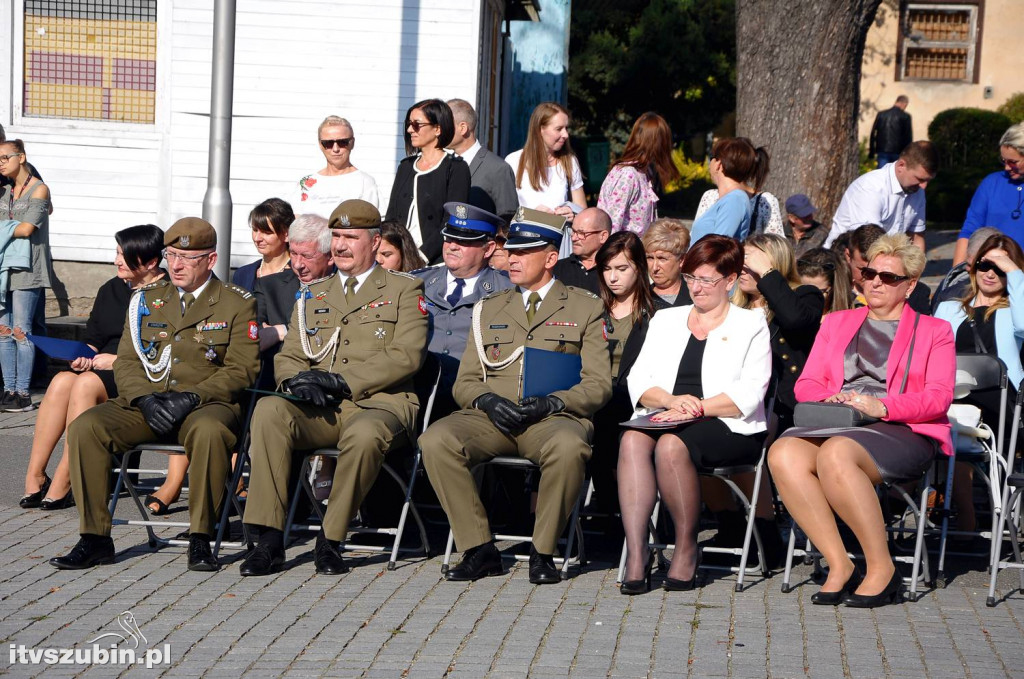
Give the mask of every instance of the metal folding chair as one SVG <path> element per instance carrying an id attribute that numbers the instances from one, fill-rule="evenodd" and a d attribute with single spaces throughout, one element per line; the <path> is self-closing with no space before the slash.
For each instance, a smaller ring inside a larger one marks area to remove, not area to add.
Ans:
<path id="1" fill-rule="evenodd" d="M 952 531 L 952 535 L 972 535 L 990 539 L 989 556 L 991 561 L 994 544 L 993 536 L 999 521 L 1003 483 L 1008 473 L 1009 465 L 1004 444 L 1006 411 L 1008 396 L 1008 380 L 1005 364 L 993 354 L 961 353 L 957 355 L 957 379 L 955 398 L 962 399 L 977 391 L 995 388 L 1000 390 L 998 426 L 994 432 L 991 423 L 980 421 L 980 409 L 970 405 L 958 404 L 951 406 L 949 415 L 952 426 L 954 454 L 947 459 L 946 487 L 943 507 L 938 513 L 941 518 L 941 533 L 938 558 L 937 582 L 944 583 L 945 560 L 950 532 L 948 527 L 953 493 L 955 463 L 960 462 L 971 464 L 987 489 L 992 515 L 992 531 Z M 976 419 L 968 421 L 965 415 L 974 415 Z M 956 555 L 973 556 L 958 551 Z"/>
<path id="2" fill-rule="evenodd" d="M 417 478 L 422 474 L 422 453 L 415 439 L 410 442 L 414 451 L 408 484 L 394 467 L 385 460 L 381 468 L 398 486 L 404 495 L 404 501 L 396 527 L 370 527 L 354 521 L 349 528 L 351 534 L 383 534 L 393 536 L 391 548 L 378 545 L 363 545 L 345 542 L 341 548 L 345 551 L 355 551 L 376 553 L 391 552 L 387 570 L 395 570 L 399 552 L 419 552 L 430 558 L 430 547 L 424 523 L 412 498 Z M 302 453 L 304 459 L 292 495 L 283 538 L 285 545 L 294 530 L 319 531 L 325 515 L 324 506 L 316 497 L 312 485 L 312 473 L 311 460 L 317 456 L 336 458 L 341 454 L 335 448 L 324 448 Z M 415 389 L 422 405 L 417 420 L 417 431 L 422 433 L 429 424 L 439 382 L 439 366 L 436 371 L 424 368 L 415 378 Z M 401 543 L 409 513 L 417 524 L 420 544 L 418 549 L 402 548 Z M 295 523 L 301 492 L 307 497 L 316 515 L 316 523 Z"/>
<path id="3" fill-rule="evenodd" d="M 724 482 L 742 506 L 747 521 L 742 546 L 735 548 L 706 546 L 700 548 L 702 552 L 730 554 L 740 557 L 739 565 L 729 568 L 701 564 L 699 568 L 727 570 L 738 575 L 734 591 L 742 591 L 746 575 L 759 573 L 766 578 L 771 574 L 764 557 L 765 552 L 760 533 L 755 523 L 758 496 L 764 474 L 768 445 L 771 440 L 772 417 L 777 391 L 777 381 L 773 378 L 766 393 L 765 412 L 769 420 L 769 430 L 762 447 L 760 456 L 756 464 L 704 469 L 698 469 L 698 475 L 716 478 Z M 662 558 L 661 551 L 676 548 L 673 543 L 658 543 L 657 538 L 657 523 L 660 512 L 660 498 L 656 503 L 649 525 L 649 547 L 657 551 L 660 565 Z M 749 500 L 733 479 L 737 475 L 754 473 L 752 496 Z M 748 568 L 749 550 L 752 536 L 761 556 L 758 567 Z M 621 583 L 624 576 L 627 554 L 626 543 L 624 539 L 616 582 Z"/>
<path id="4" fill-rule="evenodd" d="M 565 550 L 562 556 L 554 558 L 555 563 L 560 565 L 560 576 L 563 581 L 568 578 L 570 567 L 578 565 L 582 568 L 586 562 L 584 548 L 582 524 L 580 518 L 581 510 L 590 486 L 590 477 L 586 475 L 567 525 L 567 536 L 559 542 L 565 544 Z M 539 474 L 541 467 L 527 458 L 515 456 L 498 456 L 474 466 L 472 472 L 477 479 L 481 478 L 483 470 L 488 466 L 492 466 L 524 470 L 536 470 Z M 454 533 L 449 530 L 444 557 L 441 568 L 442 576 L 448 572 L 452 553 L 454 548 Z M 497 541 L 532 542 L 532 536 L 492 533 L 492 538 Z M 513 557 L 518 561 L 527 561 L 530 557 L 518 554 Z M 577 553 L 573 555 L 574 544 L 577 548 Z"/>
<path id="5" fill-rule="evenodd" d="M 996 601 L 995 596 L 996 582 L 999 571 L 1008 568 L 1018 569 L 1020 573 L 1020 581 L 1018 591 L 1024 592 L 1024 565 L 1019 544 L 1021 499 L 1024 488 L 1024 472 L 1008 473 L 1003 483 L 1001 498 L 1001 509 L 998 519 L 993 528 L 993 546 L 990 559 L 990 581 L 986 605 L 990 607 L 995 606 Z M 1013 417 L 1014 424 L 1007 450 L 1007 458 L 1011 460 L 1016 449 L 1018 433 L 1020 428 L 1022 405 L 1024 401 L 1024 382 L 1018 388 Z M 1005 534 L 1010 538 L 1013 554 L 1013 561 L 1002 558 L 1002 543 Z"/>
<path id="6" fill-rule="evenodd" d="M 889 490 L 895 490 L 907 505 L 907 509 L 886 527 L 889 535 L 890 549 L 896 562 L 912 564 L 912 573 L 909 579 L 910 594 L 908 598 L 912 601 L 918 600 L 918 585 L 923 582 L 928 587 L 934 586 L 934 580 L 930 578 L 930 570 L 928 553 L 924 546 L 924 537 L 928 528 L 927 513 L 927 503 L 929 495 L 934 489 L 930 483 L 931 468 L 918 479 L 897 479 L 890 483 L 877 486 L 881 502 L 887 503 Z M 821 574 L 823 570 L 820 564 L 821 555 L 807 538 L 804 549 L 796 548 L 798 526 L 794 521 L 789 538 L 783 579 L 781 590 L 785 593 L 792 591 L 791 579 L 793 558 L 798 556 L 813 561 L 815 574 Z M 896 544 L 897 536 L 908 536 L 909 531 L 906 521 L 908 514 L 915 518 L 914 534 L 915 538 L 913 554 L 900 554 Z M 920 498 L 917 503 L 903 486 L 914 481 L 919 483 L 921 489 Z M 860 554 L 848 553 L 851 559 L 859 558 Z"/>

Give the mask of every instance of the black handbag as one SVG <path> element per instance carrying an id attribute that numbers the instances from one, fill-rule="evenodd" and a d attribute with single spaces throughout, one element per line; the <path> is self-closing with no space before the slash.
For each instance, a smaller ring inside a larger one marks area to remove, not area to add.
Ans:
<path id="1" fill-rule="evenodd" d="M 867 415 L 856 409 L 843 403 L 810 402 L 796 403 L 793 416 L 794 426 L 809 428 L 844 428 L 865 426 L 881 421 L 877 418 Z M 921 313 L 916 313 L 906 367 L 900 389 L 898 393 L 902 394 L 906 386 L 916 340 L 916 330 Z"/>

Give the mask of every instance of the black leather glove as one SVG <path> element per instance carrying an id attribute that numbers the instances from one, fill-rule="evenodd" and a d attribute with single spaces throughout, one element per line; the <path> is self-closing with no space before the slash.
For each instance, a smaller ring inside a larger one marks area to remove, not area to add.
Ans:
<path id="1" fill-rule="evenodd" d="M 292 380 L 288 380 L 283 385 L 291 394 L 298 398 L 309 402 L 318 407 L 324 407 L 327 403 L 327 395 L 324 390 L 315 384 L 309 383 L 302 383 L 292 384 Z"/>
<path id="2" fill-rule="evenodd" d="M 521 432 L 525 425 L 520 408 L 511 401 L 494 393 L 489 393 L 478 397 L 474 403 L 474 407 L 485 412 L 493 424 L 502 432 L 510 436 L 514 436 Z"/>
<path id="3" fill-rule="evenodd" d="M 565 407 L 564 403 L 558 398 L 553 396 L 544 396 L 542 397 L 530 397 L 522 401 L 518 409 L 522 415 L 524 422 L 524 426 L 528 426 L 540 421 L 553 414 L 563 411 Z"/>
<path id="4" fill-rule="evenodd" d="M 182 392 L 168 393 L 164 392 L 147 395 L 136 399 L 132 404 L 140 409 L 148 426 L 159 436 L 164 436 L 170 433 L 200 402 L 200 398 L 197 394 L 189 392 Z"/>
<path id="5" fill-rule="evenodd" d="M 310 370 L 299 373 L 288 381 L 288 385 L 293 394 L 295 386 L 302 385 L 315 385 L 325 394 L 340 400 L 351 398 L 352 393 L 344 378 L 339 374 L 322 370 Z"/>

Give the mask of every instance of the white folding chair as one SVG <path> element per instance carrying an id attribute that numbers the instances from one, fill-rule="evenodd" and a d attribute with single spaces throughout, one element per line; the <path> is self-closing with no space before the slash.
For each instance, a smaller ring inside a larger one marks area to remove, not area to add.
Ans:
<path id="1" fill-rule="evenodd" d="M 1019 542 L 1021 498 L 1024 491 L 1024 473 L 1008 473 L 1004 481 L 1001 497 L 1001 511 L 993 529 L 993 545 L 990 561 L 990 580 L 986 606 L 994 607 L 996 602 L 995 595 L 996 583 L 999 571 L 1008 568 L 1018 569 L 1020 573 L 1020 581 L 1018 591 L 1024 592 L 1024 569 Z M 1007 457 L 1011 460 L 1016 449 L 1018 433 L 1020 429 L 1022 405 L 1024 401 L 1024 382 L 1018 388 L 1012 423 L 1014 424 L 1007 449 Z M 1002 558 L 1002 543 L 1005 534 L 1012 541 L 1013 561 Z"/>

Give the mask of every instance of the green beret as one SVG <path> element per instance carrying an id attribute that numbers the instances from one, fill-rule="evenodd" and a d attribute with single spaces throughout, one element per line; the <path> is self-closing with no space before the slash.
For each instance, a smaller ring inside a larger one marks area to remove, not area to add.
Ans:
<path id="1" fill-rule="evenodd" d="M 164 235 L 164 247 L 173 247 L 183 250 L 207 250 L 216 248 L 217 242 L 216 231 L 209 222 L 197 217 L 187 217 L 177 220 Z"/>
<path id="2" fill-rule="evenodd" d="M 381 224 L 381 217 L 378 209 L 368 202 L 360 199 L 350 199 L 339 204 L 332 213 L 327 225 L 331 229 L 364 229 L 379 228 Z"/>

